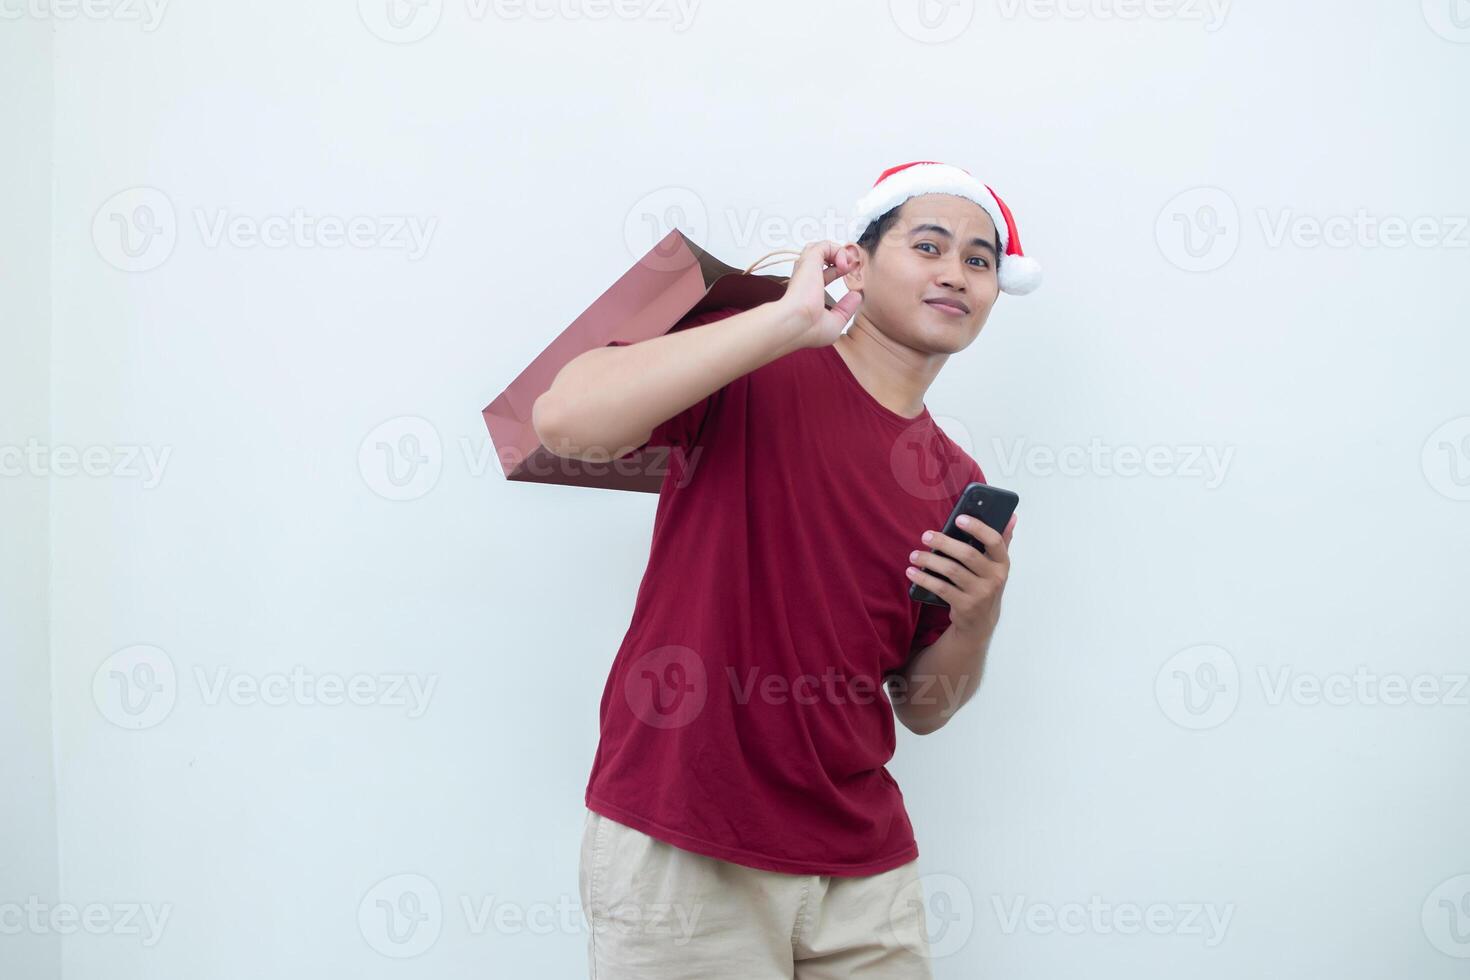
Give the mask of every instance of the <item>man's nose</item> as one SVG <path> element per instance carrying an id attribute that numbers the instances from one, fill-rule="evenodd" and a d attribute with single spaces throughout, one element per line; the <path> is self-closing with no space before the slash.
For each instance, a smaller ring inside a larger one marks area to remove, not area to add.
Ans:
<path id="1" fill-rule="evenodd" d="M 962 292 L 964 291 L 964 280 L 962 275 L 958 271 L 948 270 L 944 270 L 937 282 L 940 285 Z"/>
<path id="2" fill-rule="evenodd" d="M 964 291 L 963 256 L 956 253 L 957 256 L 953 263 L 946 265 L 941 271 L 940 283 L 946 286 L 960 291 Z"/>

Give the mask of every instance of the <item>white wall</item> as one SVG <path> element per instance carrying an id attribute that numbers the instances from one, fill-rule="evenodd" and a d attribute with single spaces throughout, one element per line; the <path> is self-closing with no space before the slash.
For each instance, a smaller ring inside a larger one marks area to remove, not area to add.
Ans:
<path id="1" fill-rule="evenodd" d="M 885 166 L 922 157 L 967 165 L 1006 196 L 1049 279 L 1035 296 L 1003 299 L 977 345 L 952 359 L 928 398 L 996 482 L 1022 495 L 1006 611 L 981 694 L 939 735 L 903 739 L 893 768 L 912 810 L 935 921 L 936 976 L 1459 977 L 1469 948 L 1450 927 L 1469 872 L 1464 767 L 1470 712 L 1449 691 L 1468 663 L 1462 600 L 1469 543 L 1466 276 L 1463 105 L 1470 50 L 1435 5 L 1236 5 L 1219 24 L 1179 15 L 1130 21 L 964 1 L 919 20 L 911 5 L 701 3 L 689 21 L 514 16 L 472 3 L 431 1 L 398 30 L 377 3 L 117 6 L 103 19 L 50 17 L 55 33 L 52 445 L 97 450 L 101 474 L 52 477 L 52 632 L 63 897 L 104 908 L 98 933 L 65 937 L 65 978 L 329 976 L 578 976 L 585 963 L 575 868 L 602 682 L 632 610 L 654 499 L 503 482 L 477 412 L 673 219 L 732 262 L 840 229 L 850 204 Z M 44 699 L 25 697 L 23 783 L 20 893 L 45 892 L 51 852 L 45 820 Z M 1277 222 L 1355 217 L 1429 218 L 1433 245 L 1271 243 Z M 298 210 L 310 219 L 366 217 L 375 246 L 330 248 L 319 233 L 266 248 L 240 236 Z M 1012 449 L 1084 450 L 1095 437 L 1106 449 L 1159 447 L 1156 475 L 1124 476 L 1099 463 L 1063 475 Z M 299 692 L 273 706 L 249 690 L 295 671 L 378 686 L 375 704 L 330 706 Z M 1309 684 L 1359 670 L 1435 686 L 1428 703 L 1391 705 L 1366 681 L 1340 704 L 1314 703 Z M 443 908 L 404 946 L 385 935 L 376 900 L 437 893 Z M 44 624 L 7 589 L 21 677 L 42 689 Z M 39 491 L 5 482 L 5 494 L 31 494 L 17 518 L 25 569 L 45 560 Z M 18 334 L 21 405 L 44 405 L 43 339 Z M 549 930 L 479 920 L 489 901 L 550 919 Z M 424 711 L 385 702 L 395 677 L 432 685 Z M 1125 931 L 1111 916 L 1128 903 L 1155 911 L 1162 934 Z M 1181 232 L 1213 216 L 1228 233 L 1191 258 Z M 1046 922 L 1094 899 L 1107 913 L 1065 933 Z M 1191 463 L 1206 448 L 1229 456 L 1214 480 Z"/>
<path id="2" fill-rule="evenodd" d="M 54 906 L 58 898 L 57 810 L 52 732 L 52 689 L 48 651 L 48 596 L 50 515 L 45 474 L 26 462 L 25 449 L 48 443 L 49 377 L 52 91 L 50 30 L 43 21 L 7 23 L 0 30 L 0 131 L 4 134 L 0 163 L 0 375 L 0 479 L 0 715 L 0 907 L 19 910 Z M 49 929 L 22 927 L 14 916 L 0 912 L 0 977 L 51 980 L 60 977 L 61 936 Z"/>

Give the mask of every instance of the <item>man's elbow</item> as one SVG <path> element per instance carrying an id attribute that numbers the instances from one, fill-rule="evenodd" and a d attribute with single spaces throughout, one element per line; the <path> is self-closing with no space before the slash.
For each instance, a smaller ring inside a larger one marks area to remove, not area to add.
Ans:
<path id="1" fill-rule="evenodd" d="M 921 711 L 905 700 L 906 691 L 895 691 L 891 686 L 889 692 L 895 716 L 906 729 L 917 735 L 927 735 L 939 730 L 948 722 L 949 718 L 938 711 Z"/>
<path id="2" fill-rule="evenodd" d="M 564 402 L 549 389 L 541 394 L 533 403 L 531 417 L 532 428 L 543 446 L 555 456 L 570 459 L 581 459 L 587 455 L 586 445 L 574 438 L 575 426 L 571 424 Z"/>
<path id="3" fill-rule="evenodd" d="M 948 718 L 911 719 L 900 715 L 899 719 L 906 729 L 917 735 L 929 735 L 941 729 L 947 722 Z"/>
<path id="4" fill-rule="evenodd" d="M 542 445 L 554 455 L 564 458 L 605 462 L 611 459 L 618 459 L 645 444 L 652 433 L 645 434 L 639 441 L 628 441 L 627 437 L 592 432 L 569 413 L 565 404 L 552 388 L 538 396 L 533 404 L 531 415 L 532 428 Z M 608 450 L 609 445 L 616 448 Z"/>
<path id="5" fill-rule="evenodd" d="M 568 451 L 569 444 L 566 439 L 562 424 L 560 405 L 552 396 L 552 391 L 548 390 L 537 397 L 532 406 L 531 423 L 533 430 L 544 447 L 555 455 L 565 457 L 571 455 Z"/>

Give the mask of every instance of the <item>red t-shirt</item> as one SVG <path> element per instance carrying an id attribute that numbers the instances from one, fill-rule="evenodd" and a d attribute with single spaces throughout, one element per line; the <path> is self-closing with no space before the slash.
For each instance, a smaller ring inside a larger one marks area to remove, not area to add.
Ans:
<path id="1" fill-rule="evenodd" d="M 864 389 L 834 346 L 796 350 L 735 380 L 655 428 L 644 447 L 668 447 L 668 469 L 659 494 L 649 558 L 628 629 L 612 665 L 600 705 L 600 738 L 585 796 L 588 808 L 678 847 L 742 865 L 789 874 L 874 875 L 917 858 L 918 850 L 898 785 L 885 767 L 895 750 L 895 716 L 881 679 L 905 666 L 912 652 L 934 642 L 949 625 L 948 610 L 910 600 L 905 569 L 924 529 L 941 529 L 965 484 L 985 479 L 977 463 L 938 428 L 927 409 L 913 420 L 887 409 Z M 729 308 L 686 319 L 676 329 L 699 325 L 740 311 Z"/>

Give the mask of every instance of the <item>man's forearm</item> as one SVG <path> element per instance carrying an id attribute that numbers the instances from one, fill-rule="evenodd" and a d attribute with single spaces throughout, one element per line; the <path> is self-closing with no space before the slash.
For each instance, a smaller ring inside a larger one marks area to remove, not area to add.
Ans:
<path id="1" fill-rule="evenodd" d="M 996 623 L 992 622 L 979 633 L 965 632 L 953 624 L 932 644 L 914 654 L 900 675 L 890 683 L 889 692 L 896 716 L 905 727 L 919 734 L 928 734 L 943 726 L 973 695 L 979 685 Z"/>
<path id="2" fill-rule="evenodd" d="M 643 443 L 653 428 L 736 379 L 793 350 L 801 330 L 782 304 L 772 301 L 705 325 L 686 328 L 630 345 L 590 349 L 567 363 L 533 406 L 533 427 L 548 449 L 559 456 L 606 453 L 610 459 Z"/>

